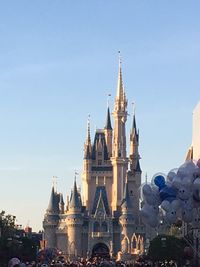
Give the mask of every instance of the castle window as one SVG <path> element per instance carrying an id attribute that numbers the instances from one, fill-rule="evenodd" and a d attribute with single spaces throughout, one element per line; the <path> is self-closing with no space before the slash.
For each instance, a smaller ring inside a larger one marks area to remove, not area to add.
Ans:
<path id="1" fill-rule="evenodd" d="M 98 152 L 98 156 L 101 157 L 102 156 L 102 152 Z"/>
<path id="2" fill-rule="evenodd" d="M 133 190 L 130 190 L 130 195 L 133 196 Z"/>
<path id="3" fill-rule="evenodd" d="M 103 222 L 102 225 L 102 232 L 107 232 L 108 231 L 108 227 L 106 222 Z"/>
<path id="4" fill-rule="evenodd" d="M 98 160 L 98 165 L 102 165 L 102 161 L 100 160 Z"/>
<path id="5" fill-rule="evenodd" d="M 100 226 L 99 222 L 94 222 L 93 229 L 94 232 L 100 232 Z"/>
<path id="6" fill-rule="evenodd" d="M 135 249 L 137 248 L 137 240 L 135 234 L 132 239 L 132 248 Z"/>

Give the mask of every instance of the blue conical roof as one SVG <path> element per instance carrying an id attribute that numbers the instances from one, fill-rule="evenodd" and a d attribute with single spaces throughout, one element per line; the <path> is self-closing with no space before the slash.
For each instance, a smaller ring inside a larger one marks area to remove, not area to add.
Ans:
<path id="1" fill-rule="evenodd" d="M 137 141 L 138 143 L 139 139 L 139 131 L 137 131 L 136 120 L 135 113 L 133 116 L 133 120 L 131 132 L 132 139 L 135 135 Z"/>
<path id="2" fill-rule="evenodd" d="M 70 210 L 72 208 L 76 208 L 81 209 L 80 195 L 79 194 L 77 189 L 76 180 L 74 181 L 74 185 L 70 200 L 69 206 Z"/>
<path id="3" fill-rule="evenodd" d="M 106 120 L 105 129 L 110 130 L 112 130 L 111 122 L 110 113 L 109 106 L 107 110 L 107 115 Z"/>
<path id="4" fill-rule="evenodd" d="M 126 182 L 124 190 L 124 194 L 122 203 L 121 206 L 123 210 L 125 208 L 127 210 L 132 208 L 132 204 L 129 196 L 128 183 Z"/>
<path id="5" fill-rule="evenodd" d="M 59 203 L 57 194 L 55 193 L 54 186 L 52 188 L 49 204 L 48 207 L 47 212 L 52 213 L 58 213 L 59 209 L 58 204 Z"/>
<path id="6" fill-rule="evenodd" d="M 142 172 L 141 169 L 139 159 L 138 159 L 135 171 L 138 172 Z"/>

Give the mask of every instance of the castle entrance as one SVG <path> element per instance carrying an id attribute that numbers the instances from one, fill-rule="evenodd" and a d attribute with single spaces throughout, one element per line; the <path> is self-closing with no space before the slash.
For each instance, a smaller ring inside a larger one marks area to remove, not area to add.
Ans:
<path id="1" fill-rule="evenodd" d="M 106 259 L 109 259 L 110 257 L 109 249 L 107 245 L 103 243 L 98 243 L 93 247 L 92 252 L 92 257 L 98 257 Z"/>

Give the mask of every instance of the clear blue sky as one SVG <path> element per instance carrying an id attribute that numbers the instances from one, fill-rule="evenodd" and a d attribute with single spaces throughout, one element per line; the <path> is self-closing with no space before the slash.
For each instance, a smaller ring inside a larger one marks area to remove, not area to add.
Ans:
<path id="1" fill-rule="evenodd" d="M 43 216 L 48 204 L 53 174 L 58 176 L 58 190 L 63 192 L 65 199 L 70 190 L 74 176 L 74 168 L 81 174 L 87 115 L 91 113 L 92 137 L 95 127 L 104 127 L 106 111 L 106 94 L 111 93 L 111 110 L 116 91 L 118 64 L 117 51 L 121 49 L 123 64 L 123 78 L 129 103 L 129 113 L 131 113 L 131 101 L 136 103 L 137 124 L 140 130 L 140 149 L 143 180 L 147 171 L 149 181 L 152 175 L 159 171 L 166 172 L 182 163 L 187 149 L 191 142 L 192 120 L 192 110 L 200 99 L 200 1 L 176 0 L 167 1 L 157 0 L 136 1 L 98 0 L 94 1 L 40 0 L 36 1 L 8 0 L 0 3 L 0 175 L 0 209 L 17 216 L 18 223 L 24 225 L 28 223 L 36 230 L 41 229 Z M 127 132 L 129 133 L 131 122 L 130 118 L 127 123 Z"/>

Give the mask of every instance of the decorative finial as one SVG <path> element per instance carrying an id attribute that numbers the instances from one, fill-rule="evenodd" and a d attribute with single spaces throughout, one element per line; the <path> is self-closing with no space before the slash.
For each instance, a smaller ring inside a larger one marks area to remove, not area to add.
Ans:
<path id="1" fill-rule="evenodd" d="M 74 173 L 74 181 L 76 182 L 77 175 L 79 175 L 79 174 L 76 170 L 75 168 Z"/>
<path id="2" fill-rule="evenodd" d="M 135 111 L 136 107 L 135 102 L 132 102 L 133 115 L 134 116 L 135 115 Z"/>
<path id="3" fill-rule="evenodd" d="M 118 100 L 122 101 L 125 100 L 124 89 L 123 90 L 122 74 L 122 69 L 121 64 L 122 66 L 121 62 L 122 64 L 121 54 L 119 50 L 118 52 L 119 63 L 118 72 L 118 77 L 117 92 L 117 96 L 116 96 Z"/>
<path id="4" fill-rule="evenodd" d="M 58 177 L 57 176 L 53 176 L 52 179 L 52 183 L 55 190 L 56 192 L 57 190 L 57 181 Z"/>
<path id="5" fill-rule="evenodd" d="M 87 140 L 90 141 L 90 114 L 88 114 L 87 125 Z"/>
<path id="6" fill-rule="evenodd" d="M 147 181 L 148 175 L 147 177 L 147 173 L 146 171 L 145 178 L 145 182 L 147 185 Z"/>
<path id="7" fill-rule="evenodd" d="M 111 96 L 110 92 L 107 96 L 107 108 L 109 108 L 109 101 Z"/>
<path id="8" fill-rule="evenodd" d="M 121 52 L 119 51 L 118 50 L 119 63 L 120 67 L 121 66 L 122 60 L 121 56 Z"/>

